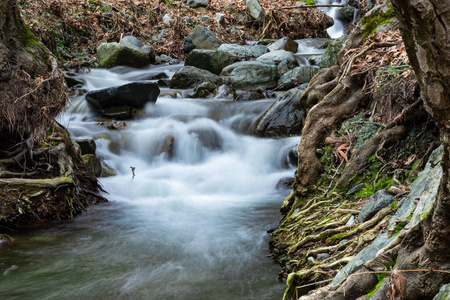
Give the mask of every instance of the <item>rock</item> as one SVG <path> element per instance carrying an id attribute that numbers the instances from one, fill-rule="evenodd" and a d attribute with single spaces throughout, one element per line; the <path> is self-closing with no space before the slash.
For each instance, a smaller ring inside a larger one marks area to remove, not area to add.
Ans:
<path id="1" fill-rule="evenodd" d="M 292 177 L 283 177 L 285 178 L 281 178 L 276 185 L 276 189 L 291 189 L 293 188 L 293 184 L 295 179 Z"/>
<path id="2" fill-rule="evenodd" d="M 224 84 L 217 88 L 215 97 L 213 98 L 220 99 L 228 99 L 230 100 L 235 98 L 234 90 L 232 89 L 228 86 Z"/>
<path id="3" fill-rule="evenodd" d="M 280 89 L 284 89 L 284 90 L 292 88 L 299 84 L 308 83 L 311 79 L 319 70 L 319 68 L 311 66 L 299 66 L 290 71 L 283 74 L 278 81 L 278 86 L 280 86 Z"/>
<path id="4" fill-rule="evenodd" d="M 276 51 L 270 52 L 263 55 L 257 58 L 256 61 L 277 65 L 278 71 L 279 74 L 283 74 L 288 71 L 298 66 L 298 63 L 293 53 L 288 51 L 282 50 L 278 50 Z"/>
<path id="5" fill-rule="evenodd" d="M 227 23 L 226 25 L 225 14 L 223 13 L 216 13 L 214 19 L 215 21 L 223 27 L 226 28 Z"/>
<path id="6" fill-rule="evenodd" d="M 113 119 L 122 119 L 120 120 L 132 119 L 133 115 L 133 112 L 131 107 L 127 106 L 118 106 L 120 107 L 116 107 L 106 108 L 100 111 L 101 115 L 108 118 Z"/>
<path id="7" fill-rule="evenodd" d="M 70 88 L 76 86 L 81 86 L 85 84 L 85 82 L 83 79 L 77 78 L 75 73 L 70 72 L 66 72 L 65 74 L 64 72 L 64 78 L 68 87 Z"/>
<path id="8" fill-rule="evenodd" d="M 261 20 L 265 17 L 265 13 L 260 4 L 258 0 L 246 0 L 246 4 L 250 14 L 252 18 L 256 19 L 257 20 Z"/>
<path id="9" fill-rule="evenodd" d="M 153 47 L 149 45 L 145 45 L 140 42 L 136 37 L 132 36 L 126 36 L 121 39 L 120 42 L 121 45 L 135 49 L 149 56 L 150 60 L 150 62 L 155 62 L 155 51 Z"/>
<path id="10" fill-rule="evenodd" d="M 156 64 L 169 63 L 171 63 L 173 59 L 170 57 L 164 54 L 159 55 L 161 56 L 156 56 L 155 60 Z"/>
<path id="11" fill-rule="evenodd" d="M 298 43 L 288 37 L 283 37 L 285 38 L 282 38 L 269 45 L 268 48 L 271 52 L 279 50 L 283 50 L 288 51 L 295 53 L 297 52 L 298 48 Z"/>
<path id="12" fill-rule="evenodd" d="M 269 52 L 269 50 L 266 46 L 262 45 L 253 45 L 255 46 L 251 46 L 250 49 L 254 57 L 259 57 Z"/>
<path id="13" fill-rule="evenodd" d="M 126 128 L 126 123 L 122 121 L 111 121 L 107 124 L 107 128 L 111 130 L 122 130 Z"/>
<path id="14" fill-rule="evenodd" d="M 355 219 L 356 218 L 352 215 L 345 225 L 354 225 L 356 224 Z"/>
<path id="15" fill-rule="evenodd" d="M 361 223 L 366 221 L 372 218 L 377 212 L 386 207 L 390 204 L 395 201 L 394 197 L 388 194 L 386 190 L 380 190 L 371 196 L 369 200 L 362 208 L 358 217 L 358 222 Z"/>
<path id="16" fill-rule="evenodd" d="M 169 160 L 173 159 L 174 155 L 174 145 L 175 137 L 171 135 L 168 135 L 164 140 L 162 145 L 160 149 L 160 154 L 165 154 L 168 160 L 169 158 Z"/>
<path id="17" fill-rule="evenodd" d="M 317 254 L 317 260 L 319 261 L 323 261 L 329 258 L 330 256 L 331 258 L 331 255 L 327 253 L 321 253 Z"/>
<path id="18" fill-rule="evenodd" d="M 245 47 L 240 45 L 234 44 L 222 44 L 218 49 L 218 51 L 222 51 L 229 54 L 239 58 L 247 58 L 245 59 L 252 58 L 254 56 L 252 51 L 249 47 Z"/>
<path id="19" fill-rule="evenodd" d="M 212 50 L 208 50 L 194 49 L 187 57 L 185 62 L 185 66 L 193 66 L 205 70 L 209 71 L 215 74 L 219 75 L 223 69 L 227 66 L 239 61 L 238 57 L 227 52 Z"/>
<path id="20" fill-rule="evenodd" d="M 378 251 L 388 245 L 395 237 L 388 238 L 387 233 L 383 233 L 374 240 L 370 245 L 366 247 L 357 254 L 347 265 L 342 268 L 334 278 L 331 284 L 336 285 L 343 281 L 348 275 L 353 273 L 360 269 L 363 265 L 366 262 L 374 257 Z"/>
<path id="21" fill-rule="evenodd" d="M 92 139 L 85 139 L 81 140 L 76 140 L 75 142 L 79 145 L 80 149 L 82 155 L 89 154 L 95 154 L 96 150 L 96 144 L 94 140 Z"/>
<path id="22" fill-rule="evenodd" d="M 86 96 L 87 101 L 96 112 L 103 113 L 104 110 L 109 108 L 118 107 L 143 108 L 145 104 L 151 102 L 155 103 L 160 92 L 160 90 L 156 84 L 152 83 L 142 83 L 136 82 L 121 86 L 102 89 L 89 92 Z"/>
<path id="23" fill-rule="evenodd" d="M 242 62 L 238 62 L 224 68 L 220 75 L 224 83 L 229 85 L 233 88 L 238 89 L 256 89 L 261 87 L 267 89 L 275 88 L 277 84 L 277 65 L 269 64 L 257 61 L 244 61 Z"/>
<path id="24" fill-rule="evenodd" d="M 172 24 L 173 20 L 170 14 L 168 13 L 164 15 L 162 19 L 163 23 L 168 27 L 172 27 Z"/>
<path id="25" fill-rule="evenodd" d="M 210 82 L 203 82 L 195 87 L 192 96 L 192 98 L 205 98 L 211 94 L 217 87 L 216 85 Z"/>
<path id="26" fill-rule="evenodd" d="M 198 140 L 202 145 L 204 147 L 210 150 L 221 150 L 223 147 L 223 140 L 221 136 L 213 129 L 207 127 L 199 126 L 196 128 L 192 128 L 187 132 L 190 134 L 195 134 L 198 139 Z"/>
<path id="27" fill-rule="evenodd" d="M 298 164 L 298 145 L 295 146 L 289 150 L 288 155 L 289 163 L 293 166 L 297 166 Z"/>
<path id="28" fill-rule="evenodd" d="M 101 175 L 102 167 L 100 160 L 94 155 L 92 154 L 87 154 L 82 156 L 83 160 L 86 164 L 87 166 L 92 172 L 96 177 L 99 177 Z"/>
<path id="29" fill-rule="evenodd" d="M 346 193 L 346 196 L 349 196 L 354 194 L 365 188 L 365 183 L 361 183 L 355 186 Z"/>
<path id="30" fill-rule="evenodd" d="M 192 8 L 205 7 L 209 4 L 209 0 L 187 0 L 187 4 Z"/>
<path id="31" fill-rule="evenodd" d="M 324 54 L 320 63 L 320 68 L 326 68 L 331 67 L 335 65 L 337 61 L 337 56 L 348 36 L 342 36 L 329 44 Z"/>
<path id="32" fill-rule="evenodd" d="M 313 55 L 308 58 L 308 62 L 312 65 L 319 66 L 322 60 L 322 55 Z"/>
<path id="33" fill-rule="evenodd" d="M 443 285 L 433 299 L 434 300 L 450 300 L 450 284 L 445 284 L 447 285 Z"/>
<path id="34" fill-rule="evenodd" d="M 115 176 L 118 174 L 116 170 L 112 169 L 109 165 L 104 162 L 101 162 L 101 176 L 99 177 L 105 177 L 103 178 Z"/>
<path id="35" fill-rule="evenodd" d="M 220 77 L 208 71 L 199 69 L 195 67 L 190 66 L 186 66 L 179 69 L 173 76 L 170 83 L 170 87 L 173 88 L 185 89 L 192 88 L 204 82 L 208 82 L 212 83 L 216 85 L 220 84 Z"/>
<path id="36" fill-rule="evenodd" d="M 183 48 L 185 53 L 189 53 L 194 49 L 217 50 L 222 43 L 209 29 L 201 25 L 197 25 L 189 34 L 185 39 L 183 44 Z"/>
<path id="37" fill-rule="evenodd" d="M 304 91 L 297 89 L 291 89 L 282 97 L 273 103 L 268 110 L 264 113 L 262 118 L 258 122 L 255 132 L 255 135 L 267 137 L 300 135 L 302 127 L 302 112 L 300 106 L 300 98 Z"/>
<path id="38" fill-rule="evenodd" d="M 208 16 L 202 16 L 201 15 L 200 20 L 206 24 L 210 24 L 211 22 L 211 18 Z"/>
<path id="39" fill-rule="evenodd" d="M 237 97 L 235 101 L 250 101 L 254 100 L 265 99 L 266 97 L 263 90 L 257 89 L 255 90 L 247 90 L 240 93 Z"/>
<path id="40" fill-rule="evenodd" d="M 150 65 L 150 57 L 146 54 L 138 50 L 134 49 L 130 47 L 124 46 L 118 43 L 114 42 L 115 43 L 102 43 L 97 49 L 97 61 L 100 67 L 109 68 L 119 65 L 123 65 L 138 68 L 144 67 Z"/>
<path id="41" fill-rule="evenodd" d="M 297 42 L 301 45 L 304 45 L 308 47 L 311 47 L 315 49 L 326 49 L 331 42 L 335 40 L 331 38 L 305 38 L 307 39 L 302 39 Z"/>
<path id="42" fill-rule="evenodd" d="M 347 4 L 345 6 L 338 9 L 338 11 L 337 15 L 340 20 L 347 23 L 351 23 L 353 21 L 355 12 L 355 8 Z"/>

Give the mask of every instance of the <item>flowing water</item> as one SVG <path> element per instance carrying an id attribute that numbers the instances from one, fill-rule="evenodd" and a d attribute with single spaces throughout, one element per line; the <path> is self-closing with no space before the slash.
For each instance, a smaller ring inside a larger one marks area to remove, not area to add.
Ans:
<path id="1" fill-rule="evenodd" d="M 275 99 L 239 103 L 225 100 L 184 99 L 181 91 L 162 90 L 162 94 L 155 104 L 147 105 L 144 118 L 127 122 L 126 130 L 119 131 L 109 130 L 90 112 L 83 95 L 72 98 L 72 103 L 60 120 L 68 129 L 74 139 L 94 138 L 97 144 L 97 155 L 119 173 L 115 176 L 100 179 L 110 202 L 93 207 L 72 221 L 54 228 L 16 234 L 17 242 L 11 245 L 0 245 L 0 299 L 281 299 L 285 284 L 277 280 L 278 266 L 269 257 L 267 230 L 279 223 L 279 206 L 286 195 L 274 188 L 281 177 L 293 176 L 294 170 L 287 162 L 288 151 L 298 142 L 299 138 L 263 139 L 249 135 L 254 123 Z M 87 91 L 143 80 L 162 72 L 170 76 L 179 66 L 154 66 L 139 70 L 122 67 L 109 70 L 93 69 L 90 73 L 80 76 L 85 82 L 83 88 Z M 166 137 L 173 137 L 174 154 L 160 153 Z M 134 179 L 130 167 L 136 168 Z"/>

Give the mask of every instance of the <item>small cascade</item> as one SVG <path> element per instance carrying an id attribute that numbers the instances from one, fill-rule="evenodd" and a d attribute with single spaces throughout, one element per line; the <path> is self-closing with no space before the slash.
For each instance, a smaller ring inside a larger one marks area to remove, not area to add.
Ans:
<path id="1" fill-rule="evenodd" d="M 332 38 L 338 38 L 344 34 L 344 27 L 342 23 L 339 19 L 338 17 L 338 13 L 339 7 L 323 7 L 318 9 L 323 10 L 326 14 L 333 18 L 334 22 L 335 22 L 333 26 L 327 29 L 328 34 Z M 347 0 L 315 0 L 316 5 L 317 4 L 324 5 L 343 5 L 347 3 Z"/>

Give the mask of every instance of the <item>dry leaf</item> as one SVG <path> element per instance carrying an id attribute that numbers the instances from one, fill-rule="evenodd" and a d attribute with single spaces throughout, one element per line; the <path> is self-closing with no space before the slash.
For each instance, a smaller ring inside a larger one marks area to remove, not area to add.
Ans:
<path id="1" fill-rule="evenodd" d="M 393 271 L 389 279 L 389 287 L 387 292 L 386 295 L 389 300 L 400 300 L 402 299 L 406 284 L 406 280 L 404 276 L 399 272 L 397 271 Z"/>
<path id="2" fill-rule="evenodd" d="M 416 155 L 411 155 L 404 164 L 406 165 L 410 165 L 411 163 L 415 161 L 416 157 Z"/>

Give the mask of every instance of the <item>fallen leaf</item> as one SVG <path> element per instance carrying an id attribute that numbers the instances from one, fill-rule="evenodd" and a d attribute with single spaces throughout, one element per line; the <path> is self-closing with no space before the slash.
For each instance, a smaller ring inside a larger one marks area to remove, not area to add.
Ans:
<path id="1" fill-rule="evenodd" d="M 389 287 L 387 292 L 386 295 L 389 300 L 400 300 L 402 299 L 406 284 L 406 280 L 404 276 L 399 272 L 397 271 L 393 271 L 389 279 Z"/>

